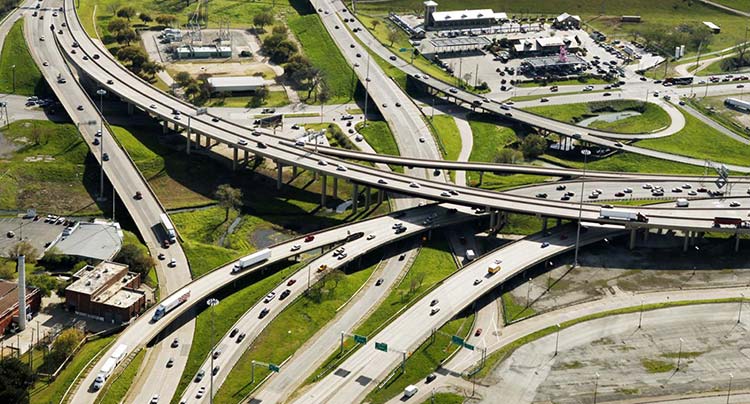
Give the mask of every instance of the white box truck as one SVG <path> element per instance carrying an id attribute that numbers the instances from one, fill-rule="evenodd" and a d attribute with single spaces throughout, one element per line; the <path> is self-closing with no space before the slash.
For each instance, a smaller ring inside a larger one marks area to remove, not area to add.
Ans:
<path id="1" fill-rule="evenodd" d="M 127 345 L 123 344 L 119 344 L 115 350 L 110 357 L 113 358 L 116 362 L 118 364 L 120 363 L 122 359 L 126 356 L 127 352 Z"/>
<path id="2" fill-rule="evenodd" d="M 176 232 L 174 227 L 171 221 L 166 213 L 162 213 L 160 216 L 160 220 L 162 225 L 164 229 L 167 234 L 169 242 L 173 244 L 176 242 Z"/>
<path id="3" fill-rule="evenodd" d="M 599 217 L 603 219 L 620 220 L 631 221 L 648 222 L 648 217 L 647 217 L 639 212 L 635 212 L 616 209 L 608 208 L 601 208 Z"/>
<path id="4" fill-rule="evenodd" d="M 235 264 L 232 269 L 232 273 L 236 273 L 250 266 L 255 264 L 266 260 L 270 258 L 271 254 L 271 250 L 267 248 L 244 257 L 239 259 Z"/>
<path id="5" fill-rule="evenodd" d="M 410 385 L 406 387 L 404 391 L 404 397 L 409 398 L 413 396 L 418 392 L 418 388 L 414 385 Z"/>
<path id="6" fill-rule="evenodd" d="M 189 299 L 190 295 L 190 290 L 186 288 L 179 291 L 173 295 L 167 298 L 159 304 L 152 318 L 152 322 L 156 322 L 166 314 L 175 308 Z"/>
<path id="7" fill-rule="evenodd" d="M 112 373 L 114 369 L 117 365 L 117 361 L 114 358 L 110 357 L 105 362 L 99 372 L 93 384 L 93 388 L 95 391 L 101 389 L 107 379 Z"/>
<path id="8" fill-rule="evenodd" d="M 471 261 L 475 259 L 476 257 L 476 256 L 475 252 L 471 249 L 467 249 L 466 252 L 465 256 L 467 261 Z"/>

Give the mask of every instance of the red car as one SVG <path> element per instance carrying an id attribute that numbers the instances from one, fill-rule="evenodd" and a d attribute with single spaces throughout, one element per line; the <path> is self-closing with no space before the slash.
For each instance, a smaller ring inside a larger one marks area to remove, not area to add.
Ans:
<path id="1" fill-rule="evenodd" d="M 482 328 L 478 328 L 475 332 L 475 336 L 477 336 L 477 337 L 481 335 L 482 331 Z"/>
<path id="2" fill-rule="evenodd" d="M 309 235 L 305 237 L 304 241 L 306 242 L 310 242 L 314 240 L 314 236 L 313 235 Z"/>
<path id="3" fill-rule="evenodd" d="M 287 286 L 290 286 L 294 284 L 295 282 L 296 284 L 296 279 L 291 279 L 287 282 Z"/>
<path id="4" fill-rule="evenodd" d="M 137 200 L 141 200 L 142 198 L 142 193 L 139 191 L 137 191 L 134 196 L 135 199 Z"/>

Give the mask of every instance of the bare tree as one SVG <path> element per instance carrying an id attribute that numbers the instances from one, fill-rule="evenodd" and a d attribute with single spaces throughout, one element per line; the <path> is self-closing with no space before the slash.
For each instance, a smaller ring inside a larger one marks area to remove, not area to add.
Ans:
<path id="1" fill-rule="evenodd" d="M 221 207 L 225 208 L 225 221 L 228 220 L 229 209 L 236 209 L 242 206 L 242 191 L 238 189 L 232 187 L 228 184 L 222 184 L 218 186 L 215 196 L 217 198 L 218 202 Z"/>

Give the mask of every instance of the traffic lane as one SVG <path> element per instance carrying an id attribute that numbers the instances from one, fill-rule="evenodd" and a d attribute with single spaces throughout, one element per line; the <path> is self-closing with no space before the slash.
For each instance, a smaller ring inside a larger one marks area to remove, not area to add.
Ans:
<path id="1" fill-rule="evenodd" d="M 538 234 L 512 243 L 484 256 L 457 273 L 410 308 L 374 337 L 373 341 L 388 342 L 390 348 L 400 351 L 411 351 L 428 336 L 432 328 L 437 328 L 446 322 L 473 301 L 523 270 L 549 257 L 566 251 L 572 248 L 574 244 L 571 239 L 559 240 L 559 234 L 570 231 L 573 226 L 566 226 L 552 230 L 549 236 Z M 314 385 L 303 395 L 294 402 L 301 403 L 316 402 L 337 403 L 345 403 L 358 400 L 400 360 L 402 355 L 398 353 L 384 353 L 375 350 L 373 344 L 368 344 L 353 354 L 333 373 Z M 581 236 L 581 245 L 596 241 L 617 230 L 599 228 L 590 230 Z M 498 259 L 502 260 L 503 269 L 493 276 L 487 276 L 487 266 Z M 440 311 L 434 315 L 430 314 L 431 307 L 439 307 Z M 438 300 L 437 305 L 431 306 L 431 300 Z M 543 247 L 544 242 L 557 241 Z M 478 284 L 473 284 L 476 279 L 483 280 Z"/>
<path id="2" fill-rule="evenodd" d="M 343 245 L 322 255 L 286 279 L 270 291 L 268 295 L 249 309 L 227 332 L 223 338 L 227 351 L 222 353 L 214 362 L 214 366 L 219 365 L 220 369 L 214 379 L 215 388 L 221 385 L 234 365 L 263 329 L 270 322 L 304 291 L 313 285 L 329 272 L 352 261 L 377 246 L 381 246 L 395 241 L 406 235 L 410 236 L 417 233 L 416 227 L 403 233 L 398 233 L 392 228 L 388 229 L 379 226 L 371 229 L 369 233 L 353 241 L 347 242 Z M 433 226 L 444 226 L 462 218 L 452 216 L 435 217 Z M 231 344 L 230 332 L 236 328 L 247 335 L 241 343 Z M 204 386 L 193 384 L 186 391 L 183 398 L 195 396 L 199 388 Z M 423 220 L 437 214 L 433 212 L 425 212 L 425 215 L 415 216 L 415 220 Z M 206 371 L 209 367 L 209 359 L 200 367 Z M 270 310 L 266 315 L 261 316 L 261 312 L 266 308 Z M 285 299 L 278 299 L 287 290 L 289 290 Z M 295 280 L 290 286 L 291 279 Z"/>

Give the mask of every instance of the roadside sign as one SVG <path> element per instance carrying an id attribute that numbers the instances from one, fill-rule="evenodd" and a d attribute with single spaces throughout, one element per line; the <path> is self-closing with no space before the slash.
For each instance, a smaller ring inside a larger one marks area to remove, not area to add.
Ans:
<path id="1" fill-rule="evenodd" d="M 388 345 L 387 343 L 377 342 L 375 344 L 375 349 L 378 350 L 385 352 L 388 352 Z"/>
<path id="2" fill-rule="evenodd" d="M 277 365 L 270 363 L 268 365 L 268 369 L 274 372 L 278 372 L 277 373 L 280 371 L 280 367 Z"/>
<path id="3" fill-rule="evenodd" d="M 465 344 L 463 346 L 468 349 L 473 351 L 475 350 L 475 346 L 467 343 L 463 343 Z"/>
<path id="4" fill-rule="evenodd" d="M 461 346 L 464 345 L 464 339 L 458 336 L 455 336 L 455 335 L 451 337 L 451 343 Z"/>
<path id="5" fill-rule="evenodd" d="M 406 52 L 407 50 L 407 48 L 401 48 L 400 47 L 399 52 Z"/>
<path id="6" fill-rule="evenodd" d="M 357 334 L 353 335 L 353 336 L 355 343 L 362 344 L 366 344 L 367 340 L 367 338 L 366 336 L 356 335 Z"/>
<path id="7" fill-rule="evenodd" d="M 726 179 L 722 178 L 718 178 L 715 182 L 715 183 L 718 188 L 722 188 L 726 185 L 727 181 Z"/>

